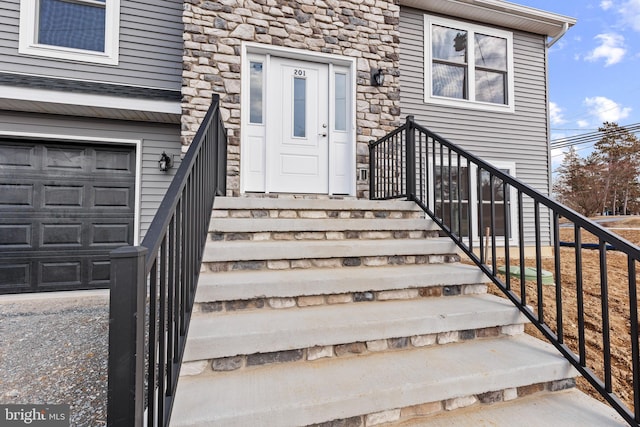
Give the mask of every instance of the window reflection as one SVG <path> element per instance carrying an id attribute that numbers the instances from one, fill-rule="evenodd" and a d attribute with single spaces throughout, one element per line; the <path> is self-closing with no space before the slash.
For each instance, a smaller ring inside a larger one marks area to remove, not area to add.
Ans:
<path id="1" fill-rule="evenodd" d="M 294 137 L 306 137 L 306 79 L 297 77 L 295 77 L 294 80 L 293 121 L 293 133 Z"/>
<path id="2" fill-rule="evenodd" d="M 474 215 L 479 226 L 473 233 L 477 236 L 482 236 L 486 228 L 491 226 L 491 197 L 493 192 L 494 204 L 494 220 L 496 236 L 512 237 L 510 211 L 511 200 L 509 192 L 505 194 L 502 180 L 491 176 L 488 172 L 483 170 L 480 174 L 480 184 L 478 188 L 470 191 L 469 184 L 469 171 L 467 166 L 453 166 L 436 166 L 434 172 L 435 200 L 435 214 L 456 234 L 463 237 L 469 237 L 469 214 Z M 506 173 L 510 173 L 509 169 L 499 169 Z M 507 215 L 505 218 L 505 202 L 507 207 Z M 481 205 L 481 216 L 478 209 Z"/>
<path id="3" fill-rule="evenodd" d="M 335 116 L 334 120 L 335 126 L 335 130 L 340 131 L 346 131 L 347 115 L 347 101 L 346 74 L 341 74 L 337 73 L 335 76 Z"/>
<path id="4" fill-rule="evenodd" d="M 505 71 L 507 70 L 507 44 L 505 39 L 476 33 L 475 36 L 475 62 L 477 66 L 495 69 Z"/>
<path id="5" fill-rule="evenodd" d="M 106 15 L 105 0 L 95 0 L 90 3 L 74 2 L 59 0 L 40 0 L 39 5 L 38 31 L 37 42 L 41 44 L 101 52 L 105 52 L 105 19 Z"/>
<path id="6" fill-rule="evenodd" d="M 250 65 L 250 110 L 250 123 L 261 124 L 263 123 L 263 64 L 259 62 L 251 62 Z"/>
<path id="7" fill-rule="evenodd" d="M 461 99 L 467 99 L 466 90 L 467 85 L 466 78 L 466 69 L 465 67 L 434 63 L 432 68 L 433 72 L 433 95 Z"/>
<path id="8" fill-rule="evenodd" d="M 481 232 L 491 225 L 491 198 L 492 192 L 494 199 L 494 213 L 495 235 L 511 237 L 511 230 L 506 228 L 510 223 L 510 218 L 505 216 L 505 202 L 509 208 L 510 202 L 510 196 L 508 192 L 505 194 L 502 180 L 496 177 L 491 177 L 488 171 L 481 171 L 481 183 L 480 188 L 482 200 L 482 223 L 480 229 Z M 507 169 L 499 169 L 503 172 L 508 174 L 510 171 Z M 507 210 L 507 215 L 510 215 L 510 209 Z"/>
<path id="9" fill-rule="evenodd" d="M 505 39 L 497 37 L 480 34 L 475 34 L 475 59 L 476 69 L 475 73 L 476 81 L 476 100 L 478 101 L 502 104 L 507 104 L 506 88 L 507 56 L 507 44 Z"/>
<path id="10" fill-rule="evenodd" d="M 450 62 L 463 63 L 467 63 L 467 52 L 466 45 L 467 33 L 466 31 L 435 25 L 432 28 L 432 45 L 433 57 L 442 60 Z"/>
<path id="11" fill-rule="evenodd" d="M 498 104 L 508 104 L 508 93 L 507 89 L 508 77 L 508 44 L 506 38 L 483 34 L 475 31 L 432 24 L 431 29 L 431 62 L 432 96 L 460 99 Z M 468 44 L 471 40 L 473 44 L 473 51 L 469 53 Z M 471 94 L 471 86 L 476 87 Z"/>

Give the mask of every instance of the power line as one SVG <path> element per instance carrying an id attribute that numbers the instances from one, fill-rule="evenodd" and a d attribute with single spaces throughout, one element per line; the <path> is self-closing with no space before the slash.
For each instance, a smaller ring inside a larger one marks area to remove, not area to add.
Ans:
<path id="1" fill-rule="evenodd" d="M 564 148 L 576 145 L 591 143 L 595 143 L 599 141 L 602 137 L 603 132 L 597 131 L 596 132 L 592 132 L 554 140 L 550 142 L 550 147 L 553 149 Z M 640 123 L 635 123 L 633 124 L 624 126 L 620 126 L 621 129 L 625 129 L 630 133 L 636 133 L 640 132 Z"/>

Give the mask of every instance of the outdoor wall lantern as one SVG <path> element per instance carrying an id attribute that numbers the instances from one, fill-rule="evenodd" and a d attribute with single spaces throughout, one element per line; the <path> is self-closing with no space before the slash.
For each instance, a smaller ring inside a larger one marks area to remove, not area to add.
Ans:
<path id="1" fill-rule="evenodd" d="M 172 161 L 170 157 L 164 151 L 161 155 L 159 162 L 158 160 L 159 166 L 159 170 L 163 172 L 167 172 L 172 166 Z"/>
<path id="2" fill-rule="evenodd" d="M 372 68 L 371 71 L 371 84 L 375 86 L 382 86 L 384 83 L 385 78 L 384 74 L 384 70 L 381 68 Z"/>

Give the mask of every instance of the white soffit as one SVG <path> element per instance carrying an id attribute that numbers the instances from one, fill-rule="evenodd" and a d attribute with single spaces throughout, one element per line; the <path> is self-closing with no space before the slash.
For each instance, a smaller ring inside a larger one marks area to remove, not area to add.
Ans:
<path id="1" fill-rule="evenodd" d="M 575 25 L 577 19 L 545 11 L 500 0 L 399 0 L 400 5 L 420 9 L 425 11 L 478 22 L 544 35 L 555 38 L 563 35 L 567 28 Z"/>

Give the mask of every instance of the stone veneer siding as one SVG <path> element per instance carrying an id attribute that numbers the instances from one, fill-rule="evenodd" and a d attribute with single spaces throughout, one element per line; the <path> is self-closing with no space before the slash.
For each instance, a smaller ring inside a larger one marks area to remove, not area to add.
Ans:
<path id="1" fill-rule="evenodd" d="M 357 59 L 356 98 L 357 169 L 368 168 L 368 141 L 378 138 L 400 125 L 399 86 L 399 6 L 392 0 L 223 0 L 219 1 L 185 0 L 183 18 L 185 28 L 184 41 L 182 104 L 182 144 L 189 145 L 208 107 L 213 93 L 220 94 L 222 112 L 229 138 L 227 177 L 227 195 L 238 196 L 240 191 L 241 44 L 245 41 L 345 56 Z M 384 85 L 380 88 L 370 84 L 370 68 L 384 68 L 386 73 Z M 368 182 L 357 180 L 357 194 L 359 198 L 368 197 Z"/>

